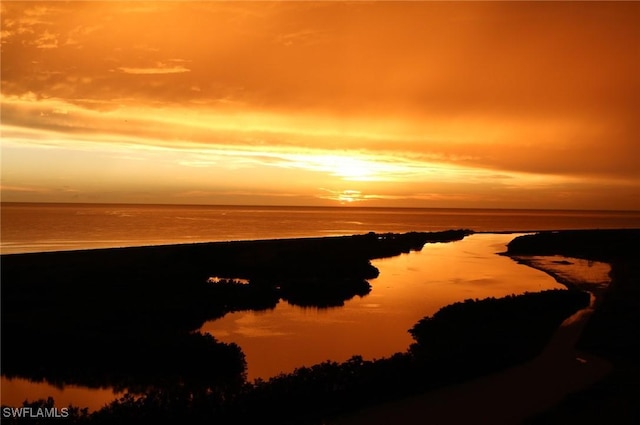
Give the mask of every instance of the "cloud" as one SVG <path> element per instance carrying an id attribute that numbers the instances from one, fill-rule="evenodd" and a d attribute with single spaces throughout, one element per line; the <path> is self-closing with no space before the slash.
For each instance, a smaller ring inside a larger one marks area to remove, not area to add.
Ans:
<path id="1" fill-rule="evenodd" d="M 103 29 L 103 25 L 80 25 L 75 27 L 68 31 L 67 36 L 65 43 L 67 45 L 77 47 L 83 47 L 84 40 L 90 35 Z"/>
<path id="2" fill-rule="evenodd" d="M 204 171 L 211 166 L 240 171 L 254 167 L 290 176 L 299 171 L 317 184 L 316 176 L 354 185 L 330 190 L 356 190 L 393 197 L 392 192 L 367 191 L 365 186 L 410 185 L 418 193 L 445 195 L 419 187 L 439 181 L 443 188 L 462 180 L 469 191 L 491 186 L 512 194 L 518 190 L 566 187 L 571 181 L 604 182 L 592 190 L 640 185 L 638 158 L 640 87 L 637 56 L 639 3 L 583 3 L 279 2 L 165 2 L 128 5 L 106 2 L 39 4 L 2 2 L 2 133 L 27 146 L 61 146 L 178 152 L 180 168 Z"/>
<path id="3" fill-rule="evenodd" d="M 126 74 L 147 75 L 170 74 L 177 74 L 181 73 L 190 72 L 190 69 L 180 65 L 168 64 L 161 62 L 157 62 L 154 67 L 119 67 L 116 69 Z"/>
<path id="4" fill-rule="evenodd" d="M 50 33 L 47 30 L 36 39 L 34 43 L 38 49 L 53 49 L 58 47 L 58 39 L 59 35 Z"/>
<path id="5" fill-rule="evenodd" d="M 405 181 L 428 178 L 443 181 L 463 179 L 470 183 L 480 180 L 495 179 L 495 175 L 539 175 L 541 181 L 582 176 L 622 180 L 639 178 L 632 145 L 619 144 L 618 151 L 601 142 L 608 133 L 596 126 L 550 122 L 540 129 L 538 121 L 510 123 L 497 117 L 463 118 L 399 126 L 395 120 L 357 120 L 341 121 L 315 115 L 259 113 L 232 109 L 192 110 L 181 108 L 140 108 L 103 106 L 103 110 L 88 109 L 55 99 L 40 99 L 32 93 L 21 97 L 3 96 L 3 121 L 8 131 L 39 132 L 32 140 L 43 140 L 42 135 L 50 134 L 49 139 L 62 139 L 56 132 L 70 140 L 92 140 L 99 142 L 207 152 L 222 155 L 241 152 L 244 163 L 234 162 L 238 167 L 259 163 L 265 165 L 316 171 L 352 181 Z M 209 157 L 189 160 L 185 164 L 204 166 L 211 162 Z M 115 98 L 114 104 L 124 102 Z M 572 142 L 577 137 L 581 143 Z"/>
<path id="6" fill-rule="evenodd" d="M 358 190 L 344 190 L 338 191 L 329 189 L 321 188 L 322 194 L 318 195 L 318 198 L 323 199 L 327 199 L 337 201 L 341 203 L 351 203 L 363 201 L 368 197 Z"/>
<path id="7" fill-rule="evenodd" d="M 16 192 L 39 193 L 44 193 L 49 191 L 49 189 L 43 187 L 23 186 L 18 186 L 6 185 L 2 184 L 0 187 L 0 192 L 4 193 L 11 192 Z"/>
<path id="8" fill-rule="evenodd" d="M 291 33 L 285 33 L 276 35 L 275 40 L 278 43 L 288 47 L 298 45 L 309 47 L 325 42 L 329 36 L 325 31 L 309 30 L 304 29 L 299 31 Z"/>
<path id="9" fill-rule="evenodd" d="M 2 9 L 3 44 L 8 44 L 16 37 L 34 37 L 24 44 L 33 45 L 39 48 L 52 48 L 57 47 L 58 41 L 57 39 L 58 35 L 49 32 L 49 27 L 51 27 L 56 16 L 60 13 L 61 9 L 57 7 L 46 6 L 42 5 L 33 6 L 28 3 L 18 3 L 8 4 L 5 2 Z"/>

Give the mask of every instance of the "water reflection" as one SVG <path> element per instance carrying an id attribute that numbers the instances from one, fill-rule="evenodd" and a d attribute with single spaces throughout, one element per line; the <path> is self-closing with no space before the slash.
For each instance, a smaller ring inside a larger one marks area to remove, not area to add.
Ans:
<path id="1" fill-rule="evenodd" d="M 33 382 L 26 379 L 18 378 L 9 379 L 3 376 L 0 381 L 1 391 L 1 401 L 3 405 L 7 405 L 13 407 L 20 407 L 25 400 L 32 401 L 53 397 L 57 408 L 67 407 L 71 404 L 80 407 L 86 407 L 91 411 L 97 410 L 124 394 L 108 389 L 94 389 L 71 385 L 60 388 L 44 382 Z"/>
<path id="2" fill-rule="evenodd" d="M 611 278 L 610 279 L 611 266 L 607 263 L 576 258 L 555 255 L 551 256 L 517 256 L 513 258 L 529 266 L 542 270 L 559 280 L 571 285 L 577 286 L 581 289 L 589 291 L 598 294 L 609 285 Z"/>
<path id="3" fill-rule="evenodd" d="M 508 258 L 495 254 L 505 251 L 505 245 L 517 235 L 510 234 L 476 234 L 457 242 L 425 245 L 422 251 L 372 262 L 380 271 L 380 277 L 371 281 L 373 289 L 367 296 L 350 299 L 343 307 L 330 309 L 300 308 L 281 301 L 274 310 L 259 312 L 248 311 L 228 314 L 224 318 L 206 323 L 201 330 L 212 334 L 221 341 L 238 343 L 246 355 L 249 379 L 270 377 L 303 366 L 307 366 L 327 360 L 343 361 L 358 353 L 367 359 L 384 357 L 406 349 L 412 341 L 407 330 L 423 317 L 434 313 L 443 306 L 469 298 L 497 297 L 562 287 L 550 276 L 540 271 L 519 264 Z"/>

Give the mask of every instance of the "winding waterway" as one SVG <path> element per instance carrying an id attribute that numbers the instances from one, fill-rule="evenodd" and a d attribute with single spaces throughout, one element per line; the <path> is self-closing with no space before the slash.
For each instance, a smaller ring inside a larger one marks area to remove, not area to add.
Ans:
<path id="1" fill-rule="evenodd" d="M 379 277 L 370 281 L 373 290 L 365 297 L 351 299 L 342 307 L 328 309 L 302 308 L 281 301 L 275 309 L 261 312 L 247 311 L 228 314 L 223 318 L 205 323 L 200 331 L 210 333 L 221 341 L 237 343 L 246 355 L 249 379 L 266 378 L 304 366 L 310 366 L 325 360 L 344 361 L 355 355 L 361 355 L 366 359 L 380 358 L 406 350 L 412 342 L 408 329 L 424 316 L 431 315 L 443 306 L 470 298 L 498 297 L 564 287 L 542 271 L 521 265 L 507 257 L 498 255 L 516 235 L 512 234 L 475 234 L 457 242 L 428 244 L 420 251 L 372 262 L 380 271 Z"/>
<path id="2" fill-rule="evenodd" d="M 221 341 L 237 343 L 246 355 L 249 379 L 266 378 L 304 366 L 309 366 L 326 360 L 343 361 L 354 355 L 361 355 L 366 359 L 380 358 L 406 350 L 412 341 L 408 331 L 420 318 L 434 313 L 443 306 L 470 298 L 501 297 L 507 295 L 563 287 L 547 274 L 497 254 L 506 250 L 506 244 L 517 235 L 511 234 L 475 234 L 457 242 L 426 244 L 421 251 L 374 261 L 374 265 L 380 270 L 380 276 L 371 281 L 372 289 L 368 295 L 349 300 L 341 307 L 327 309 L 303 308 L 280 302 L 274 309 L 265 311 L 247 311 L 228 314 L 223 318 L 205 323 L 200 331 L 210 333 Z M 78 387 L 57 388 L 45 383 L 33 383 L 23 379 L 8 380 L 2 377 L 2 404 L 18 406 L 26 399 L 31 400 L 53 396 L 58 406 L 65 406 L 70 403 L 96 410 L 119 396 L 110 389 L 90 389 Z"/>

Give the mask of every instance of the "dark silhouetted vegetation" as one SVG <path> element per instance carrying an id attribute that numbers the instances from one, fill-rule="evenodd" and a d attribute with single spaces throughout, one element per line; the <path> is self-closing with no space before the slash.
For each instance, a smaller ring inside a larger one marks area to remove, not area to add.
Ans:
<path id="1" fill-rule="evenodd" d="M 447 364 L 447 374 L 457 374 L 466 377 L 479 369 L 495 369 L 522 362 L 536 355 L 545 345 L 552 333 L 570 313 L 588 306 L 590 298 L 588 293 L 574 290 L 562 291 L 554 290 L 528 294 L 523 296 L 509 296 L 497 299 L 469 300 L 444 307 L 432 317 L 422 319 L 410 331 L 416 342 L 410 349 L 418 358 L 423 359 L 428 363 Z"/>
<path id="2" fill-rule="evenodd" d="M 376 360 L 366 360 L 356 356 L 342 363 L 328 361 L 311 367 L 298 368 L 294 372 L 220 391 L 193 392 L 186 386 L 151 389 L 141 398 L 129 395 L 90 415 L 79 415 L 73 420 L 80 423 L 98 424 L 156 422 L 236 424 L 315 424 L 348 411 L 418 393 L 492 372 L 533 357 L 541 350 L 561 321 L 579 308 L 588 305 L 588 294 L 573 290 L 567 291 L 554 290 L 540 293 L 508 297 L 502 299 L 470 300 L 443 308 L 432 317 L 423 319 L 410 330 L 416 341 L 407 352 Z"/>
<path id="3" fill-rule="evenodd" d="M 507 254 L 512 256 L 523 255 L 560 255 L 606 262 L 613 261 L 619 261 L 623 259 L 633 259 L 637 260 L 640 256 L 640 229 L 608 229 L 606 230 L 575 230 L 539 232 L 534 234 L 520 236 L 511 241 L 508 245 Z"/>
<path id="4" fill-rule="evenodd" d="M 368 281 L 361 279 L 329 279 L 325 280 L 315 279 L 298 280 L 291 282 L 283 282 L 281 288 L 282 299 L 293 305 L 305 307 L 335 307 L 344 305 L 344 302 L 356 296 L 365 296 L 370 292 L 371 286 Z"/>
<path id="5" fill-rule="evenodd" d="M 377 277 L 378 271 L 369 260 L 419 249 L 426 243 L 461 239 L 471 232 L 462 230 L 433 233 L 370 234 L 347 237 L 228 242 L 8 255 L 2 256 L 2 374 L 9 377 L 21 377 L 60 385 L 73 384 L 146 392 L 151 388 L 192 388 L 203 391 L 225 390 L 243 383 L 246 366 L 243 354 L 236 345 L 219 343 L 214 337 L 196 332 L 205 321 L 221 317 L 230 311 L 273 309 L 282 298 L 296 305 L 322 307 L 337 306 L 356 295 L 365 296 L 371 289 L 366 279 Z M 208 281 L 211 276 L 224 277 L 216 283 Z"/>
<path id="6" fill-rule="evenodd" d="M 611 265 L 611 283 L 599 301 L 598 307 L 588 322 L 578 343 L 578 348 L 605 358 L 613 364 L 613 371 L 604 379 L 592 387 L 571 395 L 563 402 L 548 411 L 526 422 L 532 425 L 555 425 L 577 423 L 584 425 L 609 424 L 635 424 L 640 422 L 640 386 L 640 301 L 640 229 L 620 230 L 595 230 L 552 232 L 543 232 L 516 238 L 508 246 L 508 255 L 560 255 L 607 262 Z"/>

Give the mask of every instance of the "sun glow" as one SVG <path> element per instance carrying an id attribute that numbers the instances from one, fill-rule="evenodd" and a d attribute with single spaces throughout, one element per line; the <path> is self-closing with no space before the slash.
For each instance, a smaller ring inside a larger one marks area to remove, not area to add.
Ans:
<path id="1" fill-rule="evenodd" d="M 360 191 L 354 190 L 345 190 L 340 194 L 338 195 L 337 200 L 341 202 L 342 203 L 352 203 L 356 201 L 360 201 L 363 199 L 362 194 Z"/>
<path id="2" fill-rule="evenodd" d="M 364 181 L 373 180 L 377 178 L 374 164 L 356 158 L 346 157 L 334 157 L 336 158 L 329 157 L 329 163 L 328 161 L 329 168 L 334 168 L 333 174 L 341 177 L 347 180 L 360 180 Z"/>
<path id="3" fill-rule="evenodd" d="M 639 209 L 637 153 L 637 73 L 638 5 L 624 2 L 579 4 L 516 3 L 346 2 L 148 2 L 126 6 L 118 2 L 48 3 L 2 2 L 2 94 L 2 201 L 205 203 L 316 205 L 360 203 L 373 206 L 599 208 Z"/>
<path id="4" fill-rule="evenodd" d="M 299 168 L 304 168 L 310 170 L 323 172 L 347 181 L 357 181 L 366 182 L 383 181 L 393 179 L 397 173 L 406 172 L 406 170 L 400 165 L 385 161 L 382 157 L 364 154 L 356 152 L 345 152 L 339 155 L 319 152 L 308 154 L 294 154 L 289 157 Z"/>

